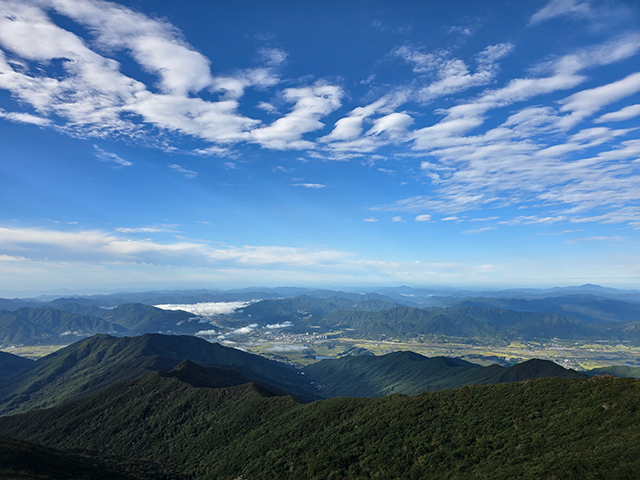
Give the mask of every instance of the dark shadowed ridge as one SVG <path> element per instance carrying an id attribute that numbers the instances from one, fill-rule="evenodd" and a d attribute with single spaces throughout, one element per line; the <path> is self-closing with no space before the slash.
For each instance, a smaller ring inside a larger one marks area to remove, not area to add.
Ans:
<path id="1" fill-rule="evenodd" d="M 27 368 L 34 364 L 33 360 L 15 355 L 7 352 L 0 352 L 0 378 L 10 377 Z"/>
<path id="2" fill-rule="evenodd" d="M 120 457 L 116 457 L 84 452 L 80 453 L 67 451 L 0 436 L 0 478 L 8 480 L 158 480 L 177 480 L 185 478 L 179 473 L 149 462 L 143 462 Z"/>

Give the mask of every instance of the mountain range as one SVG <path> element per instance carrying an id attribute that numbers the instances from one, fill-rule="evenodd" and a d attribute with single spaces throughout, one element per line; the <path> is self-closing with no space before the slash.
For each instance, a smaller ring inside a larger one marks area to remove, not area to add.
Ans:
<path id="1" fill-rule="evenodd" d="M 573 378 L 588 378 L 587 374 L 566 369 L 550 361 L 533 359 L 508 367 L 504 367 L 496 364 L 484 367 L 459 359 L 443 357 L 427 357 L 411 352 L 396 352 L 381 356 L 348 356 L 338 359 L 322 360 L 304 367 L 303 372 L 316 382 L 323 395 L 330 397 L 342 396 L 353 397 L 366 397 L 383 396 L 396 393 L 413 395 L 426 391 L 434 391 L 457 388 L 469 385 L 484 384 L 495 384 L 544 377 Z"/>
<path id="2" fill-rule="evenodd" d="M 48 299 L 0 300 L 0 305 L 10 309 L 0 311 L 0 346 L 51 344 L 68 344 L 96 333 L 108 333 L 114 335 L 138 335 L 146 333 L 165 333 L 195 335 L 199 332 L 213 330 L 210 320 L 184 311 L 163 310 L 144 303 L 130 303 L 141 299 L 149 303 L 253 300 L 230 315 L 217 315 L 214 322 L 231 330 L 255 323 L 263 327 L 274 324 L 287 325 L 287 332 L 294 333 L 340 331 L 342 336 L 355 338 L 441 341 L 450 338 L 461 342 L 501 344 L 514 340 L 535 341 L 560 340 L 629 342 L 640 345 L 640 298 L 634 303 L 634 292 L 609 289 L 592 285 L 564 289 L 481 292 L 423 289 L 399 287 L 366 293 L 290 288 L 232 291 L 228 292 L 202 291 L 129 293 Z M 281 299 L 277 295 L 298 295 Z M 472 293 L 477 296 L 458 296 Z"/>
<path id="3" fill-rule="evenodd" d="M 319 398 L 307 379 L 291 366 L 255 355 L 190 336 L 177 336 L 154 334 L 119 338 L 106 335 L 97 335 L 63 348 L 35 362 L 28 368 L 7 379 L 0 384 L 0 415 L 26 411 L 58 405 L 94 394 L 118 383 L 134 380 L 152 371 L 169 371 L 186 359 L 199 364 L 230 368 L 256 381 L 272 385 L 274 389 L 290 392 L 305 400 Z"/>
<path id="4" fill-rule="evenodd" d="M 241 375 L 184 361 L 168 372 L 151 372 L 135 380 L 114 385 L 94 395 L 55 407 L 0 418 L 0 434 L 54 449 L 49 455 L 69 455 L 75 469 L 80 451 L 96 457 L 96 466 L 104 456 L 156 466 L 145 478 L 159 478 L 157 471 L 172 478 L 266 479 L 367 478 L 391 479 L 436 478 L 637 478 L 640 469 L 640 381 L 601 376 L 593 379 L 547 378 L 492 385 L 479 385 L 409 396 L 397 394 L 376 398 L 335 398 L 303 404 L 264 385 L 244 381 Z"/>

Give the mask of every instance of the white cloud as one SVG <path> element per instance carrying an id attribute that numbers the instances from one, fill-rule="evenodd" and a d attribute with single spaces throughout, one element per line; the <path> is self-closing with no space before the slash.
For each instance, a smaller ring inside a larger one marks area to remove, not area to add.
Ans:
<path id="1" fill-rule="evenodd" d="M 285 328 L 293 326 L 293 323 L 289 321 L 285 321 L 287 322 L 272 324 L 267 324 L 265 327 L 268 329 L 278 329 Z"/>
<path id="2" fill-rule="evenodd" d="M 431 215 L 426 214 L 422 214 L 415 217 L 415 221 L 422 222 L 427 222 L 431 221 Z"/>
<path id="3" fill-rule="evenodd" d="M 239 309 L 248 306 L 251 302 L 201 302 L 203 303 L 189 304 L 165 304 L 155 305 L 155 307 L 165 310 L 182 310 L 203 317 L 210 317 L 220 315 L 228 315 L 233 313 Z"/>
<path id="4" fill-rule="evenodd" d="M 171 164 L 167 167 L 172 170 L 182 174 L 186 177 L 189 178 L 194 178 L 198 176 L 197 172 L 187 169 L 177 164 Z"/>
<path id="5" fill-rule="evenodd" d="M 201 330 L 195 333 L 195 336 L 212 336 L 217 335 L 217 334 L 216 330 L 210 329 L 208 330 Z"/>
<path id="6" fill-rule="evenodd" d="M 120 227 L 116 228 L 116 231 L 122 233 L 151 233 L 172 232 L 172 233 L 176 232 L 175 227 L 178 225 L 163 225 L 165 226 L 153 227 L 137 227 L 133 228 L 129 227 Z"/>
<path id="7" fill-rule="evenodd" d="M 107 152 L 103 150 L 94 144 L 93 146 L 95 151 L 94 153 L 96 157 L 100 160 L 104 162 L 111 162 L 121 166 L 132 166 L 133 163 L 122 158 L 115 153 Z"/>
<path id="8" fill-rule="evenodd" d="M 278 48 L 270 47 L 272 48 L 264 47 L 258 50 L 258 54 L 265 63 L 270 66 L 279 66 L 285 62 L 288 56 L 288 54 L 283 50 Z"/>
<path id="9" fill-rule="evenodd" d="M 254 323 L 231 331 L 228 335 L 244 335 L 252 333 L 258 326 L 259 325 Z"/>
<path id="10" fill-rule="evenodd" d="M 161 130 L 176 132 L 214 142 L 242 141 L 249 139 L 247 131 L 261 122 L 237 114 L 237 100 L 249 86 L 260 88 L 278 83 L 278 78 L 265 68 L 241 71 L 234 76 L 215 76 L 211 74 L 209 60 L 186 43 L 174 27 L 161 21 L 152 19 L 116 4 L 95 0 L 49 0 L 31 4 L 5 0 L 0 3 L 0 48 L 6 49 L 27 62 L 46 62 L 62 58 L 64 74 L 61 78 L 43 69 L 14 69 L 0 49 L 0 87 L 7 90 L 20 101 L 34 108 L 40 116 L 45 117 L 55 114 L 62 120 L 57 128 L 75 135 L 101 137 L 113 134 L 136 138 L 146 134 L 142 125 L 130 119 L 132 114 L 140 115 L 147 124 Z M 90 49 L 82 39 L 52 22 L 45 9 L 70 18 L 85 27 L 93 37 L 93 43 L 102 51 L 129 53 L 142 68 L 158 78 L 157 91 L 121 73 L 119 63 Z M 191 96 L 206 88 L 221 94 L 221 101 L 208 101 Z"/>
<path id="11" fill-rule="evenodd" d="M 562 126 L 571 127 L 586 117 L 591 115 L 607 105 L 615 102 L 640 91 L 640 73 L 635 73 L 613 83 L 582 91 L 572 95 L 561 102 L 564 105 L 559 109 L 563 112 L 570 112 L 569 116 L 562 119 L 560 123 Z"/>
<path id="12" fill-rule="evenodd" d="M 272 104 L 267 102 L 261 101 L 256 106 L 256 108 L 260 109 L 270 114 L 278 114 L 279 112 L 277 108 L 273 105 Z"/>
<path id="13" fill-rule="evenodd" d="M 466 234 L 472 234 L 481 233 L 487 231 L 489 231 L 495 229 L 495 227 L 481 227 L 483 228 L 472 229 L 466 230 L 461 233 Z"/>
<path id="14" fill-rule="evenodd" d="M 396 49 L 392 52 L 392 56 L 398 57 L 413 65 L 413 72 L 423 75 L 435 76 L 435 81 L 429 81 L 427 85 L 418 89 L 417 94 L 421 102 L 428 102 L 439 97 L 464 91 L 470 88 L 485 85 L 494 79 L 498 71 L 498 61 L 512 51 L 514 45 L 507 43 L 489 46 L 477 55 L 475 60 L 478 65 L 475 73 L 471 73 L 466 63 L 460 59 L 450 58 L 449 51 L 440 51 L 433 53 L 425 53 L 403 46 Z"/>
<path id="15" fill-rule="evenodd" d="M 12 122 L 30 124 L 40 126 L 47 126 L 51 124 L 50 120 L 45 118 L 27 113 L 19 112 L 7 112 L 0 108 L 0 118 L 4 118 Z"/>
<path id="16" fill-rule="evenodd" d="M 598 123 L 621 121 L 626 120 L 640 116 L 640 104 L 636 104 L 627 106 L 615 112 L 611 112 L 603 115 L 594 121 Z"/>
<path id="17" fill-rule="evenodd" d="M 319 119 L 340 107 L 343 94 L 341 87 L 330 85 L 317 84 L 311 87 L 285 89 L 282 95 L 284 102 L 294 103 L 292 111 L 270 125 L 253 130 L 251 134 L 255 142 L 264 147 L 279 150 L 313 148 L 313 142 L 301 139 L 304 134 L 321 129 L 325 126 Z"/>
<path id="18" fill-rule="evenodd" d="M 160 243 L 149 240 L 135 240 L 99 231 L 68 231 L 28 228 L 0 228 L 0 250 L 8 255 L 16 255 L 35 260 L 47 259 L 74 262 L 119 262 L 137 264 L 216 266 L 243 265 L 289 265 L 313 267 L 329 266 L 345 262 L 351 257 L 351 253 L 330 249 L 315 249 L 274 246 L 223 246 L 213 247 L 203 243 L 188 241 L 180 241 L 172 243 Z"/>
<path id="19" fill-rule="evenodd" d="M 330 148 L 335 151 L 355 151 L 360 153 L 373 151 L 385 142 L 378 138 L 371 138 L 371 135 L 378 134 L 388 129 L 389 136 L 396 137 L 413 122 L 409 114 L 393 112 L 397 107 L 407 101 L 411 95 L 410 89 L 398 89 L 363 107 L 358 107 L 352 110 L 349 115 L 338 120 L 329 134 L 318 139 L 322 142 L 328 143 Z M 388 115 L 374 121 L 374 127 L 367 132 L 368 137 L 361 137 L 363 130 L 364 122 L 373 116 L 380 113 Z"/>
<path id="20" fill-rule="evenodd" d="M 589 18 L 593 16 L 593 11 L 589 1 L 583 0 L 550 0 L 544 7 L 533 15 L 530 19 L 530 25 L 534 25 L 553 18 L 566 15 L 576 17 Z"/>
<path id="21" fill-rule="evenodd" d="M 299 184 L 294 184 L 294 186 L 299 186 L 312 189 L 319 189 L 324 188 L 327 186 L 323 184 L 309 183 L 297 183 Z"/>
<path id="22" fill-rule="evenodd" d="M 368 222 L 373 223 L 378 222 L 378 219 L 374 218 L 376 217 L 372 217 L 370 218 L 364 219 L 364 222 Z"/>
<path id="23" fill-rule="evenodd" d="M 402 222 L 402 217 L 400 216 L 395 216 L 391 218 L 392 222 Z"/>
<path id="24" fill-rule="evenodd" d="M 375 119 L 374 125 L 367 133 L 367 135 L 379 135 L 383 133 L 389 134 L 391 136 L 397 136 L 405 133 L 407 129 L 414 121 L 412 117 L 405 113 L 392 113 L 376 120 Z"/>

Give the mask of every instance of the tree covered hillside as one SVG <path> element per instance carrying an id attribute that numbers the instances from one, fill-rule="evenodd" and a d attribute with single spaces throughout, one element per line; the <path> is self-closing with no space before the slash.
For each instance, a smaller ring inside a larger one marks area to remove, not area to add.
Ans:
<path id="1" fill-rule="evenodd" d="M 105 454 L 152 462 L 180 470 L 193 479 L 316 479 L 400 479 L 539 478 L 622 479 L 637 478 L 640 474 L 640 384 L 637 380 L 599 377 L 587 380 L 553 378 L 425 393 L 410 397 L 403 395 L 362 399 L 340 397 L 302 405 L 253 383 L 223 388 L 200 387 L 205 373 L 188 364 L 170 373 L 155 372 L 133 382 L 116 385 L 97 395 L 67 405 L 0 419 L 0 433 L 57 448 L 87 448 Z"/>

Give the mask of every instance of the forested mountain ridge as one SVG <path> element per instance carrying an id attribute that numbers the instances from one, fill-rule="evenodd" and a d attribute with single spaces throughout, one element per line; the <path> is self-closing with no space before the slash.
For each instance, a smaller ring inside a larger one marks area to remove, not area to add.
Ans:
<path id="1" fill-rule="evenodd" d="M 329 397 L 339 396 L 362 397 L 381 396 L 397 393 L 413 395 L 426 391 L 433 391 L 458 388 L 469 385 L 482 384 L 494 384 L 546 377 L 579 378 L 589 378 L 586 374 L 566 369 L 550 361 L 533 359 L 508 367 L 493 365 L 484 367 L 458 359 L 443 357 L 427 357 L 411 352 L 393 352 L 382 356 L 349 356 L 338 359 L 322 360 L 304 367 L 303 371 L 318 384 L 323 394 Z"/>
<path id="2" fill-rule="evenodd" d="M 169 371 L 186 359 L 200 364 L 231 368 L 255 380 L 261 381 L 303 397 L 318 398 L 307 379 L 291 366 L 255 355 L 190 336 L 174 336 L 155 334 L 148 334 L 143 336 L 118 338 L 107 335 L 97 335 L 71 345 L 40 359 L 31 366 L 0 384 L 0 414 L 30 410 L 57 405 L 97 393 L 114 384 L 139 378 L 151 371 Z"/>
<path id="3" fill-rule="evenodd" d="M 192 479 L 297 479 L 338 478 L 350 479 L 479 478 L 637 478 L 640 473 L 640 384 L 637 380 L 600 377 L 588 380 L 551 378 L 496 385 L 482 385 L 410 396 L 398 395 L 376 398 L 337 398 L 299 405 L 290 397 L 278 396 L 252 383 L 222 388 L 194 387 L 188 365 L 183 379 L 174 372 L 153 372 L 137 380 L 112 386 L 100 394 L 61 406 L 0 419 L 0 433 L 58 448 L 87 448 L 97 452 L 153 462 L 179 470 Z"/>

